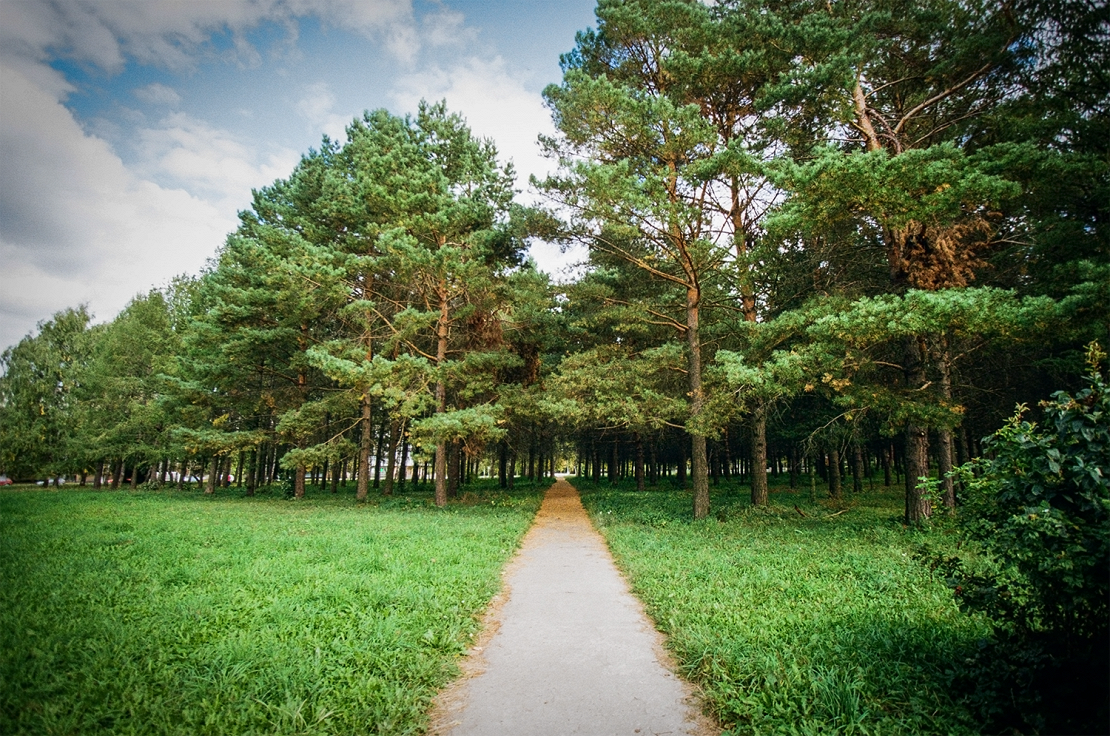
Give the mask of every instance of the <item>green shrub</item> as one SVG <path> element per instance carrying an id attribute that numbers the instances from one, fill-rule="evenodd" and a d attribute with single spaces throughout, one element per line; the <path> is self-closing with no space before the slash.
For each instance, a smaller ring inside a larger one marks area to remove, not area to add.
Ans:
<path id="1" fill-rule="evenodd" d="M 986 456 L 959 469 L 967 494 L 959 525 L 968 551 L 938 560 L 963 609 L 986 614 L 996 625 L 995 641 L 985 647 L 970 676 L 982 692 L 980 700 L 993 720 L 1056 732 L 1098 730 L 1107 727 L 1108 627 L 1110 616 L 1110 390 L 1097 365 L 1105 356 L 1094 344 L 1089 351 L 1090 372 L 1085 388 L 1073 395 L 1060 391 L 1041 404 L 1045 414 L 1041 425 L 1024 420 L 1025 406 L 984 445 Z M 1009 691 L 1016 712 L 998 710 L 998 693 Z"/>
<path id="2" fill-rule="evenodd" d="M 1107 630 L 1110 556 L 1110 391 L 1098 371 L 1092 371 L 1086 388 L 1072 396 L 1060 391 L 1042 405 L 1045 411 L 1044 429 L 1023 419 L 1021 411 L 986 444 L 987 457 L 973 463 L 963 475 L 968 481 L 968 499 L 963 529 L 1001 565 L 998 576 L 977 581 L 975 588 L 961 591 L 968 605 L 985 611 L 999 621 L 1023 631 L 1053 631 L 1072 638 L 1087 639 Z"/>

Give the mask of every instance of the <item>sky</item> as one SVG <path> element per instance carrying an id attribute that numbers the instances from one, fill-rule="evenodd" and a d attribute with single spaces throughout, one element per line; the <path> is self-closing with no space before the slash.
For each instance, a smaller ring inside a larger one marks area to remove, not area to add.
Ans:
<path id="1" fill-rule="evenodd" d="M 344 127 L 365 110 L 384 108 L 398 115 L 415 112 L 420 100 L 446 100 L 449 110 L 463 114 L 475 134 L 494 140 L 503 160 L 513 160 L 523 201 L 534 201 L 527 176 L 542 175 L 554 166 L 538 152 L 537 136 L 554 132 L 540 92 L 560 80 L 559 55 L 573 49 L 575 33 L 594 25 L 593 0 L 0 0 L 0 350 L 15 344 L 58 310 L 86 303 L 96 321 L 109 321 L 136 295 L 167 284 L 177 274 L 198 274 L 237 224 L 237 213 L 251 204 L 251 190 L 288 176 L 301 156 L 326 136 L 344 141 Z M 537 242 L 530 251 L 538 266 L 557 278 L 580 256 Z"/>

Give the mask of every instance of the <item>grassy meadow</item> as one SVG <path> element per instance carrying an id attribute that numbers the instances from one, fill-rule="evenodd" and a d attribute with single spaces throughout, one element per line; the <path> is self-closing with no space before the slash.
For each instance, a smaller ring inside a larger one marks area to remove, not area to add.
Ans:
<path id="1" fill-rule="evenodd" d="M 431 697 L 456 671 L 454 662 L 477 629 L 477 615 L 500 586 L 499 572 L 533 519 L 544 485 L 505 494 L 479 482 L 443 511 L 430 506 L 430 493 L 406 493 L 357 505 L 351 492 L 334 496 L 311 489 L 305 500 L 289 501 L 276 494 L 244 498 L 240 489 L 221 490 L 213 499 L 195 491 L 96 491 L 68 487 L 59 491 L 17 487 L 0 492 L 0 734 L 421 734 Z"/>
<path id="2" fill-rule="evenodd" d="M 808 485 L 797 493 L 773 485 L 769 508 L 751 509 L 748 486 L 712 486 L 713 517 L 701 522 L 690 522 L 692 497 L 661 482 L 659 487 L 639 494 L 630 486 L 571 479 L 634 589 L 668 640 L 684 674 L 702 688 L 712 709 L 731 734 L 973 734 L 982 732 L 965 700 L 973 686 L 961 674 L 960 665 L 989 631 L 984 623 L 958 612 L 950 590 L 913 556 L 926 534 L 902 528 L 902 496 L 897 489 L 845 495 L 843 504 L 811 503 Z M 934 546 L 945 542 L 943 528 L 927 533 Z"/>

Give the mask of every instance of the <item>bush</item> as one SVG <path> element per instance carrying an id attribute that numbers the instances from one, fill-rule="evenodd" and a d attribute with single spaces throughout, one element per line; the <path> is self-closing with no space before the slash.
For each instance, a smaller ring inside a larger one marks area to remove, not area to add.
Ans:
<path id="1" fill-rule="evenodd" d="M 1094 343 L 1087 354 L 1091 368 L 1086 387 L 1073 396 L 1061 391 L 1041 404 L 1045 417 L 1041 425 L 1024 420 L 1025 406 L 985 444 L 985 457 L 961 467 L 959 474 L 966 488 L 966 502 L 959 525 L 968 550 L 960 556 L 938 560 L 963 609 L 984 614 L 994 622 L 996 635 L 972 665 L 982 704 L 990 703 L 990 719 L 1052 732 L 1101 731 L 1107 727 L 1110 566 L 1110 390 L 1098 367 L 1105 356 Z M 1017 711 L 1006 714 L 996 706 L 1008 699 Z M 1009 691 L 1011 698 L 996 697 Z"/>
<path id="2" fill-rule="evenodd" d="M 1110 390 L 1094 366 L 1083 389 L 1073 397 L 1061 391 L 1042 404 L 1045 412 L 1044 429 L 1022 419 L 1023 408 L 985 446 L 988 457 L 975 461 L 963 474 L 968 492 L 963 528 L 970 539 L 979 543 L 1001 566 L 1000 575 L 975 592 L 964 590 L 964 600 L 1021 632 L 1055 632 L 1069 639 L 1085 639 L 1107 630 L 1110 557 Z"/>

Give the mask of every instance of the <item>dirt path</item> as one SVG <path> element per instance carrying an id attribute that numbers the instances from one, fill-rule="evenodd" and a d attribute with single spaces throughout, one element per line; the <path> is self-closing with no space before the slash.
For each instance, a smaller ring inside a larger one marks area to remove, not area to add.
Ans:
<path id="1" fill-rule="evenodd" d="M 458 736 L 637 735 L 713 734 L 717 731 L 699 713 L 690 688 L 669 669 L 662 641 L 616 568 L 604 542 L 587 517 L 575 488 L 560 479 L 549 491 L 517 557 L 506 570 L 506 587 L 488 612 L 484 635 L 463 663 L 464 676 L 437 697 L 430 734 Z"/>

